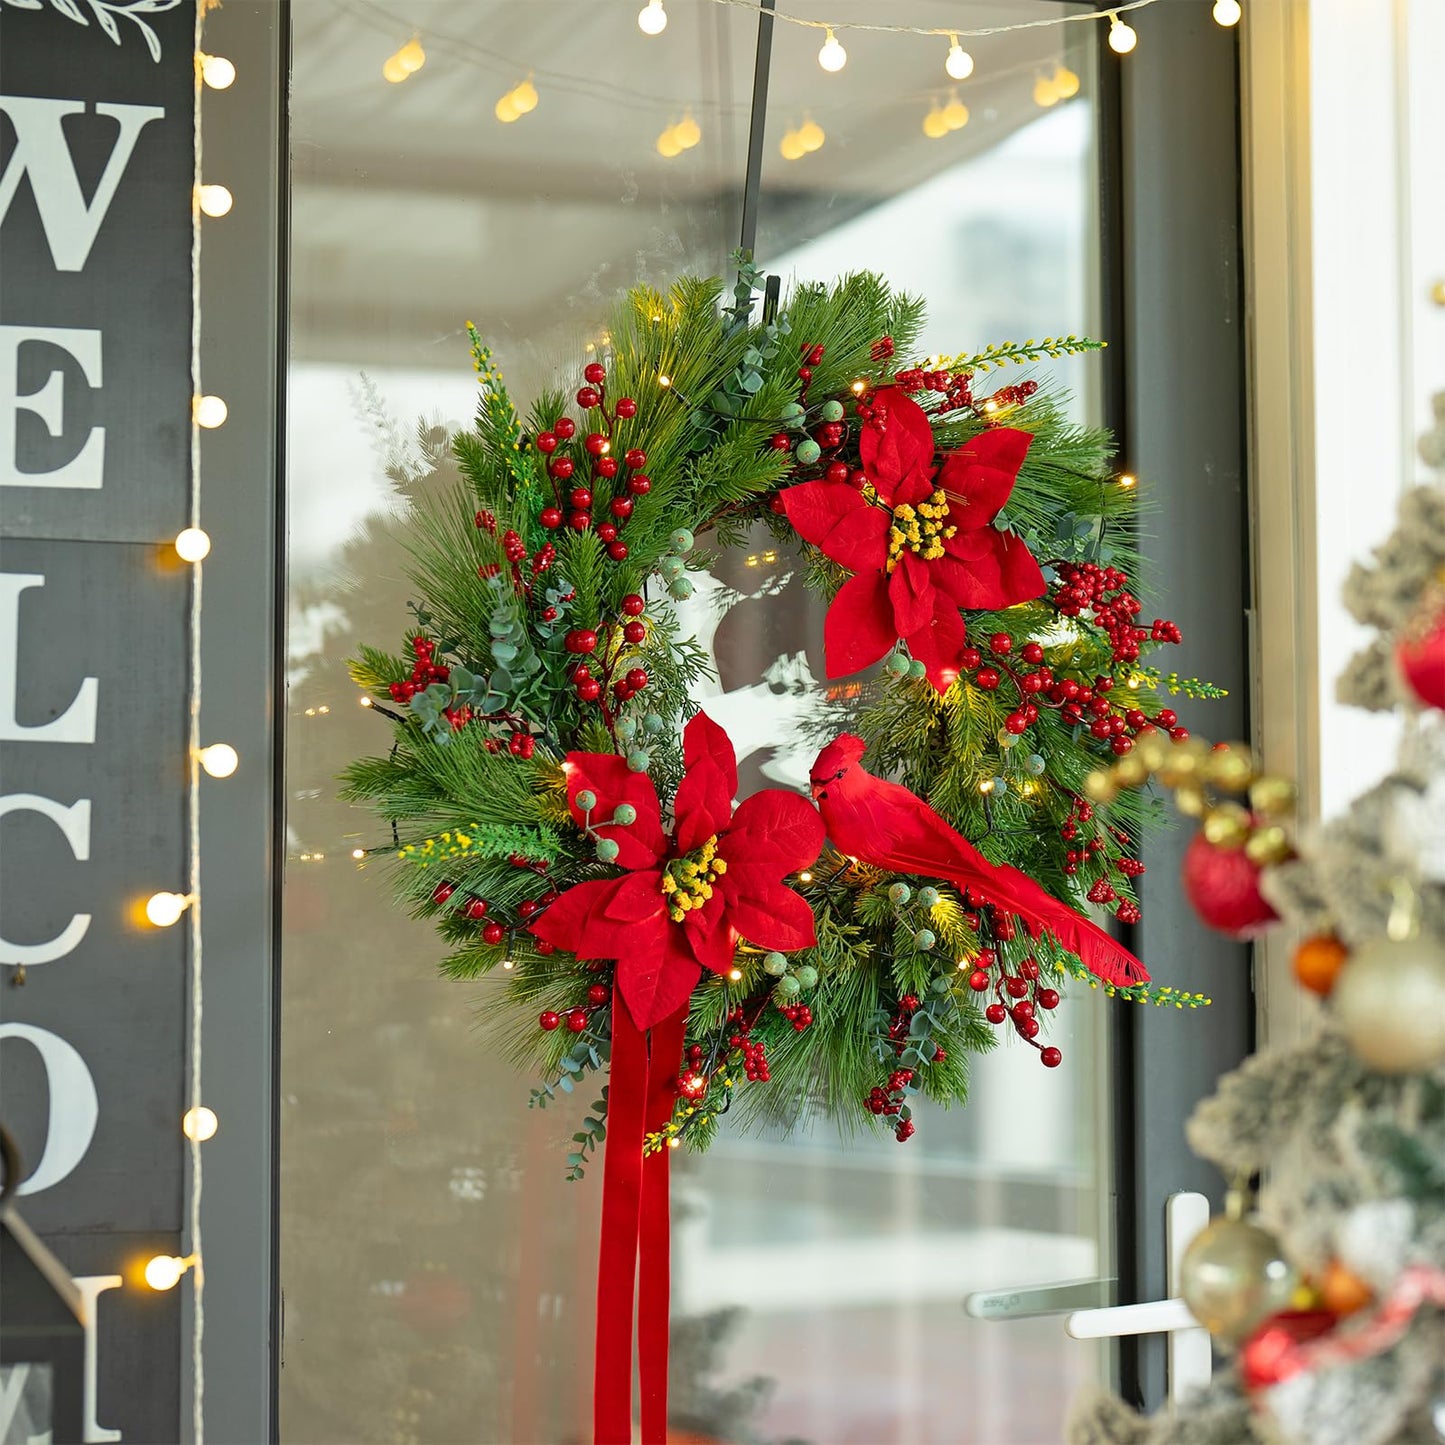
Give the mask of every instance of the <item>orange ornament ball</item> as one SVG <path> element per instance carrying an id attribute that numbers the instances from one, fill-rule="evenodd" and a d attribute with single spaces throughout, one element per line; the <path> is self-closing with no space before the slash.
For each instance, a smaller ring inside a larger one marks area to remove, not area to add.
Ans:
<path id="1" fill-rule="evenodd" d="M 1323 997 L 1331 993 L 1340 970 L 1349 955 L 1348 948 L 1334 935 L 1316 935 L 1302 941 L 1296 950 L 1293 961 L 1295 976 L 1303 987 Z"/>
<path id="2" fill-rule="evenodd" d="M 1374 1293 L 1370 1286 L 1338 1260 L 1331 1260 L 1318 1284 L 1318 1292 L 1322 1305 L 1335 1316 L 1346 1316 L 1357 1312 L 1370 1304 L 1374 1297 Z"/>

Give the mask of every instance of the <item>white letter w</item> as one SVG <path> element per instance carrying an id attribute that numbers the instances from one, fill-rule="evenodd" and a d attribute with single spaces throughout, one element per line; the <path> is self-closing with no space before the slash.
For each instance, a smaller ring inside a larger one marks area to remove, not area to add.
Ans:
<path id="1" fill-rule="evenodd" d="M 0 223 L 5 219 L 23 176 L 27 174 L 56 269 L 64 272 L 82 270 L 145 124 L 164 117 L 164 108 L 126 104 L 97 103 L 96 114 L 118 120 L 120 130 L 90 204 L 85 202 L 63 130 L 64 117 L 85 113 L 84 101 L 0 95 L 0 111 L 9 116 L 16 133 L 16 147 L 0 178 Z"/>

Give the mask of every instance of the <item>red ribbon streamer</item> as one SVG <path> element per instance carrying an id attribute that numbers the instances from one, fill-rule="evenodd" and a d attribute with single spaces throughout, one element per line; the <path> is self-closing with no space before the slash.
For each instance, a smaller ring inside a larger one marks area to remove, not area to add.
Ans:
<path id="1" fill-rule="evenodd" d="M 637 1028 L 624 1002 L 619 999 L 614 1009 L 603 1190 L 595 1357 L 594 1434 L 596 1445 L 631 1445 L 634 1302 L 636 1306 L 643 1445 L 665 1445 L 666 1431 L 670 1289 L 669 1150 L 665 1147 L 644 1159 L 644 1136 L 663 1129 L 672 1115 L 676 1075 L 684 1041 L 687 1011 L 684 1007 L 645 1034 Z"/>

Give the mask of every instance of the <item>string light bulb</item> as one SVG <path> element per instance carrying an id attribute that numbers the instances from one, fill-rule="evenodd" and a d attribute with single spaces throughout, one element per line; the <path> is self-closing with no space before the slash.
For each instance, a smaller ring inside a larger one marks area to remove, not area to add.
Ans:
<path id="1" fill-rule="evenodd" d="M 676 134 L 676 127 L 670 125 L 657 137 L 656 148 L 659 154 L 665 158 L 670 159 L 675 158 L 681 154 L 682 146 Z"/>
<path id="2" fill-rule="evenodd" d="M 1137 484 L 1137 479 L 1134 475 L 1128 473 L 1119 475 L 1118 484 L 1122 489 L 1133 489 Z"/>
<path id="3" fill-rule="evenodd" d="M 396 59 L 401 67 L 409 75 L 419 71 L 425 63 L 426 56 L 418 36 L 414 35 L 396 54 Z"/>
<path id="4" fill-rule="evenodd" d="M 661 34 L 667 26 L 668 17 L 664 8 L 663 0 L 648 0 L 648 2 L 638 14 L 637 21 L 639 28 L 645 35 L 654 36 Z"/>
<path id="5" fill-rule="evenodd" d="M 355 860 L 363 860 L 366 856 L 366 849 L 358 847 L 352 850 L 351 857 Z"/>
<path id="6" fill-rule="evenodd" d="M 780 153 L 785 160 L 792 161 L 800 160 L 807 152 L 801 141 L 799 134 L 796 130 L 788 130 L 780 141 Z"/>
<path id="7" fill-rule="evenodd" d="M 516 86 L 511 93 L 511 100 L 515 109 L 522 115 L 528 114 L 536 108 L 539 102 L 539 95 L 530 76 Z"/>
<path id="8" fill-rule="evenodd" d="M 972 56 L 961 47 L 957 35 L 950 35 L 950 45 L 945 62 L 945 72 L 951 78 L 958 81 L 966 80 L 974 71 L 974 62 Z"/>
<path id="9" fill-rule="evenodd" d="M 729 972 L 728 977 L 731 982 L 740 982 L 743 976 L 742 971 L 734 966 Z"/>
<path id="10" fill-rule="evenodd" d="M 1044 76 L 1039 76 L 1036 80 L 1033 87 L 1032 96 L 1035 103 L 1042 108 L 1049 108 L 1056 104 L 1060 98 L 1053 81 Z"/>
<path id="11" fill-rule="evenodd" d="M 173 544 L 178 555 L 184 561 L 190 563 L 198 563 L 206 557 L 211 549 L 211 539 L 203 529 L 196 527 L 188 527 L 178 533 Z"/>
<path id="12" fill-rule="evenodd" d="M 1055 71 L 1052 81 L 1053 87 L 1059 100 L 1066 100 L 1074 98 L 1079 92 L 1081 84 L 1079 76 L 1066 66 L 1060 65 Z"/>
<path id="13" fill-rule="evenodd" d="M 215 743 L 202 748 L 197 755 L 201 767 L 209 776 L 218 779 L 224 779 L 234 774 L 239 764 L 239 756 L 235 748 L 225 743 Z"/>
<path id="14" fill-rule="evenodd" d="M 196 423 L 203 428 L 214 429 L 224 424 L 228 416 L 228 408 L 223 398 L 217 395 L 207 394 L 196 398 L 194 405 L 194 415 Z"/>
<path id="15" fill-rule="evenodd" d="M 959 98 L 956 92 L 951 92 L 949 101 L 943 108 L 943 117 L 950 131 L 955 131 L 961 129 L 967 125 L 970 117 L 970 113 L 967 107 Z"/>
<path id="16" fill-rule="evenodd" d="M 233 63 L 225 57 L 201 53 L 198 57 L 202 79 L 205 85 L 212 89 L 223 90 L 229 88 L 236 78 L 236 69 Z"/>
<path id="17" fill-rule="evenodd" d="M 830 73 L 836 73 L 842 70 L 847 62 L 847 51 L 838 40 L 832 28 L 827 28 L 825 41 L 818 54 L 818 63 L 823 70 Z"/>
<path id="18" fill-rule="evenodd" d="M 680 147 L 685 150 L 695 147 L 701 141 L 701 131 L 699 125 L 690 112 L 685 112 L 683 120 L 674 127 L 674 134 Z"/>
<path id="19" fill-rule="evenodd" d="M 218 1129 L 218 1117 L 212 1109 L 201 1104 L 187 1109 L 182 1119 L 182 1131 L 187 1138 L 197 1142 L 204 1142 L 215 1136 Z"/>
<path id="20" fill-rule="evenodd" d="M 513 92 L 509 91 L 498 99 L 494 107 L 494 117 L 503 124 L 510 124 L 520 119 L 521 113 L 516 107 Z"/>
<path id="21" fill-rule="evenodd" d="M 1116 54 L 1123 55 L 1130 53 L 1136 48 L 1138 38 L 1136 31 L 1129 25 L 1121 20 L 1116 12 L 1109 12 L 1110 28 L 1108 39 L 1109 46 Z"/>
<path id="22" fill-rule="evenodd" d="M 147 1263 L 144 1270 L 144 1277 L 148 1286 L 155 1291 L 162 1292 L 172 1289 L 194 1263 L 194 1256 L 185 1257 L 165 1255 L 158 1255 L 151 1258 Z"/>
<path id="23" fill-rule="evenodd" d="M 163 928 L 172 926 L 178 921 L 192 901 L 188 896 L 180 893 L 161 891 L 150 896 L 145 905 L 145 914 L 150 923 L 156 927 Z"/>
<path id="24" fill-rule="evenodd" d="M 1221 26 L 1227 28 L 1237 25 L 1242 17 L 1242 8 L 1240 0 L 1215 0 L 1212 11 L 1213 19 Z"/>
<path id="25" fill-rule="evenodd" d="M 949 128 L 942 109 L 935 100 L 922 122 L 922 130 L 927 137 L 936 139 L 941 138 L 949 133 Z"/>
<path id="26" fill-rule="evenodd" d="M 233 205 L 233 195 L 226 186 L 218 184 L 202 184 L 198 189 L 198 207 L 205 215 L 215 218 L 222 217 L 229 213 Z"/>
<path id="27" fill-rule="evenodd" d="M 394 54 L 385 61 L 382 68 L 383 77 L 390 83 L 397 84 L 402 82 L 409 78 L 410 73 L 401 63 L 398 56 Z"/>
<path id="28" fill-rule="evenodd" d="M 810 154 L 816 152 L 825 144 L 826 134 L 822 127 L 809 116 L 805 114 L 804 124 L 797 131 L 798 139 L 804 152 Z"/>

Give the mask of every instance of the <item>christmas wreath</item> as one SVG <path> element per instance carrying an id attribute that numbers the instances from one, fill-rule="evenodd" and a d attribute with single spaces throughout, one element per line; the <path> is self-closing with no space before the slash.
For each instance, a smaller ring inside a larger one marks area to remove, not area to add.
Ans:
<path id="1" fill-rule="evenodd" d="M 573 1137 L 573 1177 L 606 1137 L 598 1372 L 598 1438 L 627 1438 L 634 1270 L 640 1237 L 644 1438 L 657 1437 L 666 1366 L 666 1164 L 670 1146 L 705 1148 L 723 1121 L 790 1125 L 814 1110 L 912 1135 L 912 1097 L 963 1101 L 969 1060 L 1008 1029 L 1058 1067 L 1045 1027 L 1067 984 L 1080 979 L 1131 999 L 1198 1004 L 1202 996 L 1151 985 L 1143 964 L 1082 912 L 1090 904 L 1137 923 L 1137 837 L 1151 804 L 1128 787 L 1092 802 L 1087 781 L 1149 737 L 1187 739 L 1168 697 L 1216 690 L 1146 665 L 1145 653 L 1181 639 L 1173 622 L 1144 618 L 1134 591 L 1136 486 L 1111 470 L 1109 435 L 1071 420 L 1064 395 L 1038 379 L 987 386 L 997 369 L 1098 349 L 1073 335 L 915 361 L 924 307 L 869 273 L 795 288 L 782 305 L 756 299 L 762 276 L 741 258 L 737 287 L 695 278 L 630 292 L 575 388 L 539 395 L 524 418 L 479 332 L 468 327 L 481 392 L 474 425 L 452 441 L 463 482 L 443 505 L 417 508 L 410 533 L 418 601 L 404 654 L 363 648 L 352 674 L 395 726 L 391 751 L 351 766 L 346 789 L 391 822 L 400 896 L 452 946 L 443 970 L 461 979 L 501 970 L 507 986 L 485 1006 L 510 1019 L 514 1045 L 542 1068 L 541 1107 L 607 1068 L 610 1080 Z M 810 582 L 830 600 L 824 635 L 827 677 L 812 724 L 822 745 L 810 774 L 810 796 L 768 788 L 737 803 L 738 770 L 728 733 L 688 700 L 709 660 L 680 615 L 698 571 L 758 520 L 806 552 Z"/>

